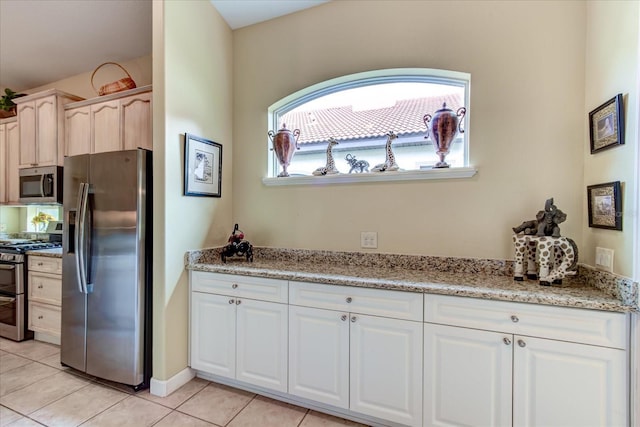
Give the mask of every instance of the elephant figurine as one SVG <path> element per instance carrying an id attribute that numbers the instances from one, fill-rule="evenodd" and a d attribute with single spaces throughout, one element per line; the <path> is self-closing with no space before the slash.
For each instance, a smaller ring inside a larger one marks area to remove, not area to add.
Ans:
<path id="1" fill-rule="evenodd" d="M 559 224 L 567 220 L 567 215 L 553 204 L 555 199 L 551 198 L 545 201 L 545 209 L 538 212 L 535 220 L 526 221 L 512 229 L 517 234 L 522 232 L 526 235 L 560 237 L 560 229 Z"/>

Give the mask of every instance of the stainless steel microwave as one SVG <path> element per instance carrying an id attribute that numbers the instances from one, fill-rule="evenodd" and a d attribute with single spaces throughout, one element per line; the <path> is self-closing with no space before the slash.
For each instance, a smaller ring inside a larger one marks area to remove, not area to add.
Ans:
<path id="1" fill-rule="evenodd" d="M 59 166 L 46 166 L 42 167 L 27 168 L 19 170 L 19 202 L 27 204 L 62 204 L 63 181 L 63 168 Z"/>

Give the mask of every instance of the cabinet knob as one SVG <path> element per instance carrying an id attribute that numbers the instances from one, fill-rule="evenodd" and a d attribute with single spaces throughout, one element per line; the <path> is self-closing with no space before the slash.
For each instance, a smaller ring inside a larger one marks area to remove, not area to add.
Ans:
<path id="1" fill-rule="evenodd" d="M 43 285 L 41 283 L 39 286 L 38 284 L 38 289 L 43 289 Z"/>
<path id="2" fill-rule="evenodd" d="M 346 321 L 347 319 L 347 315 L 342 315 L 341 318 L 342 321 Z"/>
<path id="3" fill-rule="evenodd" d="M 521 347 L 526 347 L 526 342 L 522 341 L 524 340 L 519 339 L 518 341 L 518 345 Z"/>
<path id="4" fill-rule="evenodd" d="M 43 317 L 44 316 L 40 315 L 39 314 L 38 319 L 43 319 Z"/>
<path id="5" fill-rule="evenodd" d="M 352 302 L 352 298 L 351 297 L 347 297 L 346 300 L 347 303 L 351 303 Z"/>
<path id="6" fill-rule="evenodd" d="M 230 299 L 229 302 L 229 304 L 233 304 L 236 302 L 232 299 Z"/>
<path id="7" fill-rule="evenodd" d="M 352 316 L 351 318 L 351 322 L 354 323 L 356 322 L 356 316 Z"/>
<path id="8" fill-rule="evenodd" d="M 241 304 L 241 300 L 236 300 L 236 305 L 240 305 Z"/>
<path id="9" fill-rule="evenodd" d="M 37 265 L 39 266 L 43 266 L 43 263 L 42 262 L 38 262 Z"/>
<path id="10" fill-rule="evenodd" d="M 512 322 L 516 323 L 519 322 L 519 318 L 515 315 L 512 315 L 511 318 Z"/>
<path id="11" fill-rule="evenodd" d="M 235 289 L 238 287 L 238 284 L 234 283 L 233 285 L 232 283 L 232 288 Z"/>
<path id="12" fill-rule="evenodd" d="M 511 344 L 511 340 L 509 338 L 505 337 L 504 336 L 503 341 L 505 345 L 509 345 Z"/>

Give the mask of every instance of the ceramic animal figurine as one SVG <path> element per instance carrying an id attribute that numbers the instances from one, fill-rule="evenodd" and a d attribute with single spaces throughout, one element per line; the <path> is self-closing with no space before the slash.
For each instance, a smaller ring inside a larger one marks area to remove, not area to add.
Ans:
<path id="1" fill-rule="evenodd" d="M 577 274 L 578 252 L 577 246 L 572 239 L 564 237 L 540 236 L 515 234 L 513 237 L 515 253 L 514 274 L 514 280 L 520 281 L 524 280 L 525 263 L 526 265 L 526 278 L 534 280 L 539 279 L 540 285 L 561 284 L 564 277 Z"/>
<path id="2" fill-rule="evenodd" d="M 333 157 L 332 150 L 333 146 L 337 145 L 338 141 L 334 138 L 329 138 L 328 143 L 326 154 L 327 156 L 326 166 L 318 168 L 312 172 L 312 175 L 317 176 L 336 174 L 340 173 L 339 172 L 335 165 L 335 162 Z"/>
<path id="3" fill-rule="evenodd" d="M 371 171 L 373 172 L 396 171 L 400 169 L 395 160 L 395 156 L 392 151 L 391 146 L 393 140 L 397 139 L 397 135 L 392 131 L 391 131 L 387 133 L 387 137 L 388 136 L 385 148 L 386 152 L 386 159 L 384 163 L 376 165 Z"/>
<path id="4" fill-rule="evenodd" d="M 369 172 L 369 167 L 370 165 L 368 161 L 364 160 L 357 160 L 356 157 L 349 153 L 345 156 L 345 160 L 348 162 L 351 167 L 349 173 L 355 172 L 360 173 Z"/>

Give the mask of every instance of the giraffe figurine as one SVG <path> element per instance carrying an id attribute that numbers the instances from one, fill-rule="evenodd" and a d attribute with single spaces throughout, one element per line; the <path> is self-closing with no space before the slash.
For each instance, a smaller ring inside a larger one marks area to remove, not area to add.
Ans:
<path id="1" fill-rule="evenodd" d="M 397 139 L 397 135 L 393 131 L 389 131 L 386 136 L 388 136 L 385 149 L 386 151 L 386 158 L 385 163 L 379 164 L 374 167 L 371 171 L 373 172 L 396 171 L 400 169 L 395 160 L 395 156 L 393 152 L 391 147 L 393 140 Z"/>
<path id="2" fill-rule="evenodd" d="M 336 167 L 332 152 L 333 146 L 337 145 L 338 141 L 334 138 L 329 138 L 328 143 L 326 154 L 327 156 L 326 166 L 318 168 L 312 172 L 312 175 L 317 176 L 336 174 L 340 173 Z"/>

